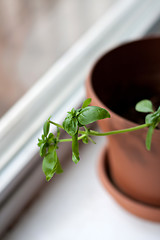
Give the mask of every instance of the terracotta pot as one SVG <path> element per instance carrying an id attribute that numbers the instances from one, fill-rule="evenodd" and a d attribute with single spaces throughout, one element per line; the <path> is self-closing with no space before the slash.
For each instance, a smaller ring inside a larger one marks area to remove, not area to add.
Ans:
<path id="1" fill-rule="evenodd" d="M 92 70 L 86 82 L 87 96 L 92 98 L 92 104 L 106 108 L 111 113 L 111 119 L 107 119 L 99 121 L 99 125 L 103 132 L 107 131 L 132 127 L 138 125 L 137 119 L 143 114 L 135 112 L 134 107 L 137 102 L 143 99 L 152 99 L 156 105 L 160 105 L 160 38 L 156 38 L 143 39 L 124 44 L 110 51 L 97 61 Z M 147 151 L 145 145 L 145 140 L 147 129 L 144 129 L 133 132 L 109 136 L 108 154 L 110 173 L 111 179 L 120 191 L 136 200 L 149 205 L 160 208 L 160 130 L 156 129 L 153 135 L 152 142 L 151 151 Z"/>
<path id="2" fill-rule="evenodd" d="M 101 152 L 98 163 L 98 170 L 101 181 L 103 184 L 105 188 L 114 198 L 120 205 L 130 212 L 139 217 L 149 220 L 153 221 L 160 222 L 160 208 L 147 204 L 137 201 L 134 199 L 125 194 L 117 188 L 110 177 L 108 152 L 106 147 L 104 147 Z"/>

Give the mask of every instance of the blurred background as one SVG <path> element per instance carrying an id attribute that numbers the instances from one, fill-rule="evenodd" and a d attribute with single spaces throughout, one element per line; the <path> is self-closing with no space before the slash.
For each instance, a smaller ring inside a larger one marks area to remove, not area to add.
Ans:
<path id="1" fill-rule="evenodd" d="M 0 116 L 1 118 L 17 100 L 42 76 L 67 49 L 71 47 L 76 40 L 93 25 L 100 16 L 117 0 L 46 0 L 1 0 L 0 3 L 0 79 Z"/>

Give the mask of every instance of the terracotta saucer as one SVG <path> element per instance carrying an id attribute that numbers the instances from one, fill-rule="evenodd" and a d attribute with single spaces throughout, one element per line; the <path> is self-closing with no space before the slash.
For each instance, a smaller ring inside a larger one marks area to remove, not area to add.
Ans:
<path id="1" fill-rule="evenodd" d="M 109 175 L 109 167 L 107 154 L 107 150 L 106 145 L 102 150 L 99 159 L 98 166 L 98 170 L 101 181 L 103 184 L 105 188 L 113 197 L 120 205 L 133 214 L 137 216 L 151 221 L 160 222 L 160 207 L 157 207 L 151 206 L 135 200 L 131 198 L 119 190 L 113 183 Z"/>

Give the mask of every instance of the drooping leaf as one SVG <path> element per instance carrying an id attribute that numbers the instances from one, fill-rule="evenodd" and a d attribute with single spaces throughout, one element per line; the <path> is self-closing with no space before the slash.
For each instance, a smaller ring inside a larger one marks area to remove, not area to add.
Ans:
<path id="1" fill-rule="evenodd" d="M 52 149 L 52 152 L 51 149 L 50 149 L 48 154 L 44 157 L 42 165 L 42 169 L 46 177 L 46 180 L 49 181 L 53 176 L 56 171 L 58 158 L 57 156 L 56 149 Z"/>
<path id="2" fill-rule="evenodd" d="M 73 136 L 72 137 L 72 158 L 73 162 L 77 164 L 79 161 L 80 160 L 79 155 L 79 150 L 78 135 L 78 130 L 77 133 Z"/>
<path id="3" fill-rule="evenodd" d="M 151 125 L 148 129 L 147 135 L 146 138 L 146 146 L 147 150 L 150 150 L 151 146 L 152 136 L 154 130 L 154 126 Z"/>
<path id="4" fill-rule="evenodd" d="M 78 155 L 78 158 L 76 153 L 75 155 L 75 152 L 72 152 L 72 160 L 76 165 L 78 163 L 80 159 Z"/>
<path id="5" fill-rule="evenodd" d="M 109 113 L 106 109 L 98 107 L 99 106 L 89 106 L 85 108 L 84 108 L 81 110 L 79 115 L 78 118 L 79 123 L 83 126 L 94 122 L 98 120 L 100 120 L 106 118 L 110 118 L 110 114 Z"/>
<path id="6" fill-rule="evenodd" d="M 92 99 L 90 98 L 86 99 L 83 103 L 82 108 L 84 108 L 88 106 L 90 105 L 88 104 L 90 104 Z"/>
<path id="7" fill-rule="evenodd" d="M 150 100 L 144 99 L 146 100 L 141 100 L 141 101 L 137 103 L 135 107 L 136 111 L 141 112 L 147 113 L 150 112 L 154 112 L 152 102 Z"/>
<path id="8" fill-rule="evenodd" d="M 62 168 L 59 160 L 57 156 L 57 162 L 56 169 L 56 173 L 59 174 L 63 172 L 63 169 Z"/>
<path id="9" fill-rule="evenodd" d="M 43 157 L 46 155 L 46 143 L 42 143 L 40 146 L 40 156 Z"/>
<path id="10" fill-rule="evenodd" d="M 44 123 L 43 130 L 45 138 L 47 136 L 49 132 L 50 124 L 48 120 Z"/>

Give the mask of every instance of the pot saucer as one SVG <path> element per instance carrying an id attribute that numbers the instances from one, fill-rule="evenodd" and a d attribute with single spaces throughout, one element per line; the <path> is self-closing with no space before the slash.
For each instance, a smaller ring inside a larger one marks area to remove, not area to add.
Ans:
<path id="1" fill-rule="evenodd" d="M 99 158 L 98 169 L 99 174 L 101 181 L 103 184 L 105 188 L 120 205 L 127 210 L 133 214 L 137 216 L 151 221 L 160 222 L 160 207 L 156 207 L 137 201 L 136 200 L 131 198 L 119 190 L 113 183 L 109 175 L 109 163 L 107 154 L 107 150 L 106 145 L 102 150 Z"/>

